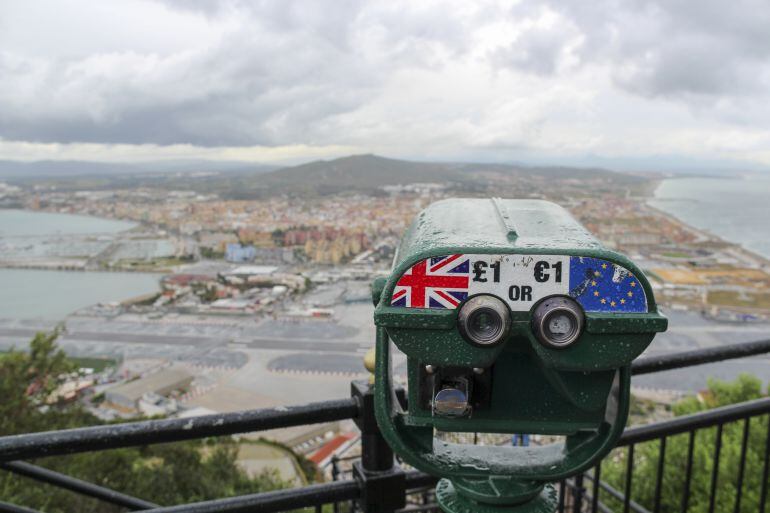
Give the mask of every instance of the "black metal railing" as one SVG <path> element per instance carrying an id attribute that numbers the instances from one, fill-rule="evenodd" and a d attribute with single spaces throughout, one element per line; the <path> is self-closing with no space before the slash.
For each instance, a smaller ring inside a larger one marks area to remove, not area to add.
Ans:
<path id="1" fill-rule="evenodd" d="M 437 510 L 430 491 L 437 479 L 421 472 L 404 470 L 394 462 L 393 454 L 379 432 L 374 417 L 373 398 L 369 385 L 353 382 L 351 398 L 286 407 L 210 415 L 186 419 L 154 420 L 0 437 L 0 469 L 132 510 L 141 510 L 155 513 L 186 512 L 278 512 L 311 507 L 320 512 L 323 505 L 331 504 L 335 510 L 375 512 Z M 295 488 L 165 507 L 19 460 L 75 453 L 203 438 L 343 420 L 354 419 L 361 432 L 361 458 L 352 465 L 352 478 Z M 602 477 L 602 463 L 588 472 L 560 482 L 560 513 L 577 513 L 588 511 L 638 513 L 661 511 L 661 491 L 665 482 L 667 446 L 675 436 L 688 436 L 680 511 L 687 511 L 693 470 L 693 456 L 697 450 L 698 434 L 716 430 L 710 486 L 709 511 L 716 511 L 717 482 L 720 478 L 721 441 L 725 426 L 743 422 L 743 434 L 738 471 L 735 476 L 736 490 L 732 511 L 741 512 L 746 477 L 744 466 L 747 454 L 760 453 L 763 461 L 758 493 L 759 513 L 764 513 L 768 494 L 768 459 L 770 455 L 770 426 L 761 447 L 749 447 L 751 420 L 770 416 L 770 397 L 626 429 L 616 450 L 625 452 L 626 469 L 622 477 L 622 488 Z M 632 374 L 639 375 L 748 356 L 770 353 L 770 340 L 643 358 L 633 363 Z M 635 447 L 657 442 L 659 448 L 652 506 L 645 506 L 634 500 Z M 0 512 L 35 512 L 28 508 L 3 502 L 0 497 Z M 611 457 L 618 458 L 617 451 Z"/>
<path id="2" fill-rule="evenodd" d="M 758 499 L 754 508 L 745 511 L 764 513 L 770 509 L 767 503 L 770 471 L 770 397 L 721 407 L 650 424 L 627 428 L 622 435 L 615 452 L 606 459 L 620 458 L 626 462 L 622 477 L 622 492 L 602 477 L 603 461 L 588 472 L 561 482 L 559 513 L 578 513 L 584 511 L 610 513 L 618 511 L 640 513 L 658 513 L 662 511 L 689 511 L 691 504 L 691 487 L 694 473 L 693 460 L 699 441 L 711 435 L 714 441 L 710 469 L 700 469 L 710 471 L 706 509 L 709 513 L 725 511 L 726 504 L 730 499 L 729 511 L 736 513 L 744 511 L 742 502 L 745 491 L 745 472 L 747 455 L 750 451 L 761 455 L 761 476 L 758 481 Z M 770 353 L 770 340 L 752 342 L 642 358 L 632 364 L 633 375 L 646 374 L 762 354 Z M 634 500 L 635 451 L 638 444 L 645 444 L 649 454 L 650 445 L 657 446 L 652 495 L 647 505 Z M 741 423 L 740 447 L 735 476 L 720 475 L 720 458 L 722 450 L 723 432 Z M 665 507 L 662 500 L 665 479 L 675 477 L 667 474 L 680 469 L 682 480 L 676 507 Z M 670 443 L 677 436 L 686 437 L 683 461 L 665 463 Z M 716 501 L 720 483 L 731 478 L 735 479 L 734 490 L 718 510 Z M 763 418 L 767 425 L 758 444 L 750 448 L 750 431 L 752 419 L 760 428 Z"/>
<path id="3" fill-rule="evenodd" d="M 619 491 L 602 478 L 602 462 L 591 471 L 562 482 L 561 512 L 602 512 L 617 511 L 603 502 L 601 497 L 605 496 L 620 506 L 620 511 L 639 513 L 662 512 L 662 498 L 663 484 L 666 477 L 666 457 L 670 439 L 678 435 L 687 437 L 685 460 L 677 462 L 677 470 L 683 470 L 681 493 L 678 499 L 679 511 L 689 511 L 692 479 L 694 471 L 693 462 L 698 434 L 714 436 L 714 447 L 711 456 L 711 469 L 701 469 L 710 472 L 708 492 L 708 512 L 727 511 L 723 508 L 715 509 L 719 480 L 735 479 L 735 492 L 727 499 L 733 499 L 729 511 L 741 512 L 747 455 L 749 451 L 749 437 L 752 419 L 768 418 L 767 427 L 762 426 L 762 443 L 753 450 L 762 455 L 762 473 L 759 479 L 759 499 L 755 508 L 746 511 L 765 513 L 767 507 L 770 446 L 770 397 L 750 401 L 708 410 L 655 423 L 627 428 L 621 437 L 616 450 L 624 450 L 623 492 Z M 638 445 L 647 443 L 657 444 L 652 501 L 647 507 L 633 500 L 635 449 Z M 736 476 L 720 475 L 720 462 L 723 434 L 727 426 L 740 424 L 741 438 Z M 592 483 L 590 489 L 584 485 L 588 481 Z"/>

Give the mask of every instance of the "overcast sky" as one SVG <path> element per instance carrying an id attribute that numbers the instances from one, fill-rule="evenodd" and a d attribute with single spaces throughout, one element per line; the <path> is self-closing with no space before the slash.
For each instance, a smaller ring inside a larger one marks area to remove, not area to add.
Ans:
<path id="1" fill-rule="evenodd" d="M 744 168 L 770 167 L 770 9 L 765 1 L 622 1 L 430 2 L 286 1 L 67 1 L 0 0 L 0 159 L 80 159 L 122 161 L 188 158 L 250 160 L 267 162 L 298 161 L 369 152 L 403 158 L 576 163 L 605 163 L 618 167 L 685 165 Z"/>

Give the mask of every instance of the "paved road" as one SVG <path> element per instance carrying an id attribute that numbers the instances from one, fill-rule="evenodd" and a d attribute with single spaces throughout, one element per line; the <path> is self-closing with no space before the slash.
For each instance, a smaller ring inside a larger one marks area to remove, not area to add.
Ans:
<path id="1" fill-rule="evenodd" d="M 293 340 L 289 339 L 255 339 L 250 341 L 240 341 L 246 343 L 250 348 L 261 349 L 275 349 L 311 351 L 334 352 L 351 353 L 356 352 L 360 349 L 369 347 L 371 344 L 352 342 L 326 341 Z"/>
<path id="2" fill-rule="evenodd" d="M 180 336 L 172 335 L 159 335 L 101 332 L 94 332 L 78 331 L 76 332 L 66 332 L 61 335 L 61 340 L 72 340 L 106 342 L 145 343 L 170 344 L 173 345 L 203 345 L 220 344 L 224 341 L 220 338 L 210 337 L 200 337 L 185 335 Z M 30 338 L 35 335 L 36 330 L 23 328 L 0 328 L 0 336 L 9 336 L 26 337 Z"/>

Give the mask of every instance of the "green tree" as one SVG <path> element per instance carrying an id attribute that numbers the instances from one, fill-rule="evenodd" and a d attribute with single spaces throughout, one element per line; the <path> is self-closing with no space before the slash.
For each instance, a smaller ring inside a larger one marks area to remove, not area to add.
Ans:
<path id="1" fill-rule="evenodd" d="M 201 258 L 214 260 L 219 259 L 223 259 L 225 255 L 224 252 L 219 251 L 214 248 L 206 247 L 202 246 L 198 249 L 200 249 Z"/>
<path id="2" fill-rule="evenodd" d="M 673 409 L 675 416 L 684 415 L 763 397 L 761 381 L 757 377 L 742 373 L 734 382 L 709 380 L 707 392 L 699 397 L 690 397 L 676 404 Z M 733 512 L 736 498 L 744 425 L 743 421 L 723 424 L 715 503 L 715 512 Z M 704 513 L 708 512 L 717 432 L 717 427 L 698 430 L 695 436 L 688 513 Z M 741 512 L 754 513 L 759 510 L 759 505 L 764 453 L 768 426 L 767 415 L 750 419 L 742 489 Z M 689 433 L 667 438 L 661 494 L 661 512 L 680 512 L 685 483 Z M 631 498 L 649 510 L 653 510 L 660 444 L 656 441 L 636 445 L 632 470 L 632 485 Z M 615 451 L 603 461 L 601 479 L 622 492 L 624 488 L 628 451 L 625 447 Z M 622 510 L 622 504 L 603 491 L 600 499 L 613 510 Z"/>
<path id="3" fill-rule="evenodd" d="M 275 472 L 266 472 L 252 479 L 237 464 L 237 445 L 229 436 L 213 439 L 135 447 L 39 459 L 33 463 L 163 505 L 169 505 L 271 490 L 285 485 Z M 55 344 L 58 332 L 37 334 L 30 344 L 30 352 L 11 351 L 0 358 L 0 436 L 97 424 L 101 422 L 76 403 L 51 404 L 52 394 L 73 370 L 65 355 Z M 0 470 L 0 496 L 2 500 L 52 513 L 77 512 L 117 512 L 123 509 Z"/>

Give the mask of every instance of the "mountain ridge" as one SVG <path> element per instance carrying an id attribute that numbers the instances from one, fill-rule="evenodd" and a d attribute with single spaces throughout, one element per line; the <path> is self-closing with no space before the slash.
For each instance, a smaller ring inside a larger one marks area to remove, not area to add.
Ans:
<path id="1" fill-rule="evenodd" d="M 65 160 L 54 160 L 20 161 L 5 159 L 0 159 L 0 178 L 48 177 L 117 175 L 121 173 L 139 173 L 144 174 L 161 173 L 230 172 L 248 171 L 259 172 L 273 171 L 281 166 L 259 165 L 243 161 L 224 161 L 201 159 L 178 159 L 174 160 L 131 163 L 116 163 L 100 161 Z"/>
<path id="2" fill-rule="evenodd" d="M 360 154 L 325 160 L 315 160 L 297 165 L 271 169 L 246 163 L 241 168 L 229 161 L 222 171 L 222 163 L 215 162 L 186 161 L 175 164 L 166 162 L 161 169 L 151 163 L 137 164 L 81 163 L 74 161 L 7 164 L 10 161 L 0 161 L 0 178 L 23 185 L 41 185 L 62 190 L 77 190 L 143 187 L 163 189 L 188 189 L 218 194 L 230 199 L 252 199 L 277 195 L 300 196 L 320 196 L 347 192 L 371 194 L 381 194 L 383 186 L 422 183 L 440 183 L 461 191 L 476 192 L 492 183 L 513 179 L 523 184 L 533 180 L 605 179 L 629 183 L 644 180 L 640 176 L 597 168 L 575 168 L 563 166 L 527 166 L 520 164 L 449 162 L 425 162 L 394 159 L 372 154 Z"/>

